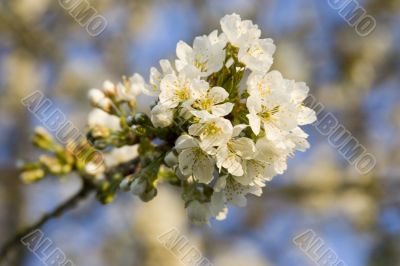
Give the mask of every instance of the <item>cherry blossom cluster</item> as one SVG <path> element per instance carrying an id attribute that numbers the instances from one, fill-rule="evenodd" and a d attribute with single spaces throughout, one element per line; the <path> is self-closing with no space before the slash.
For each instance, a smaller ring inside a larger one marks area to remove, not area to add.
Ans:
<path id="1" fill-rule="evenodd" d="M 195 220 L 203 222 L 208 221 L 208 216 L 225 217 L 228 203 L 245 206 L 247 194 L 261 195 L 263 186 L 277 174 L 281 174 L 286 170 L 288 157 L 298 150 L 303 151 L 308 148 L 307 135 L 299 126 L 312 123 L 316 119 L 314 111 L 302 104 L 308 93 L 309 89 L 306 84 L 284 79 L 278 71 L 269 71 L 272 64 L 275 47 L 271 39 L 262 39 L 259 27 L 248 20 L 241 20 L 240 16 L 232 14 L 221 19 L 222 34 L 216 30 L 206 36 L 196 37 L 192 46 L 182 41 L 177 44 L 175 65 L 164 59 L 160 62 L 161 72 L 152 67 L 148 84 L 137 73 L 134 77 L 143 92 L 157 97 L 157 102 L 151 111 L 151 120 L 154 127 L 164 128 L 175 127 L 179 128 L 173 151 L 167 158 L 168 165 L 174 169 L 179 178 L 194 184 L 202 184 L 211 188 L 213 192 L 209 199 L 192 198 L 187 202 L 190 214 Z"/>
<path id="2" fill-rule="evenodd" d="M 226 217 L 229 204 L 245 206 L 249 194 L 260 196 L 266 183 L 286 170 L 288 158 L 296 152 L 308 149 L 307 134 L 299 127 L 316 121 L 315 111 L 302 104 L 310 91 L 305 83 L 286 79 L 277 71 L 271 70 L 275 45 L 271 39 L 261 38 L 261 30 L 249 20 L 243 20 L 236 13 L 221 18 L 221 32 L 216 30 L 207 35 L 196 37 L 192 45 L 181 41 L 176 45 L 176 61 L 160 60 L 160 69 L 151 68 L 148 82 L 138 73 L 116 85 L 108 81 L 104 83 L 103 89 L 91 89 L 89 97 L 96 110 L 90 114 L 88 139 L 94 146 L 107 152 L 110 147 L 115 150 L 108 154 L 106 162 L 124 154 L 131 159 L 135 151 L 140 160 L 136 173 L 116 179 L 121 189 L 130 191 L 146 202 L 157 196 L 157 186 L 165 181 L 180 189 L 190 220 L 195 223 L 207 223 L 211 217 L 222 220 Z M 137 112 L 138 99 L 142 94 L 152 97 L 150 112 Z"/>

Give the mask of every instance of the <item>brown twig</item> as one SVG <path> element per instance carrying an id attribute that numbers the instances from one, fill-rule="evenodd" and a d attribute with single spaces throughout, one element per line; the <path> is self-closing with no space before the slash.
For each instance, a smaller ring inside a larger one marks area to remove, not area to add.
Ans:
<path id="1" fill-rule="evenodd" d="M 83 182 L 81 189 L 77 193 L 54 209 L 54 210 L 49 212 L 45 214 L 36 222 L 24 228 L 17 233 L 11 238 L 1 247 L 0 252 L 0 263 L 6 259 L 8 253 L 16 246 L 20 243 L 21 238 L 33 231 L 40 228 L 50 220 L 54 218 L 58 217 L 77 206 L 80 201 L 86 198 L 93 192 L 96 190 L 96 186 L 91 182 L 84 178 L 82 178 Z M 132 160 L 109 169 L 106 173 L 106 178 L 110 178 L 113 175 L 118 172 L 125 176 L 130 174 L 136 171 L 137 166 L 139 162 L 138 158 Z"/>
<path id="2" fill-rule="evenodd" d="M 95 187 L 91 183 L 84 181 L 81 189 L 77 193 L 54 209 L 54 210 L 49 212 L 45 214 L 36 222 L 28 226 L 21 230 L 5 243 L 2 247 L 0 251 L 0 263 L 4 260 L 11 249 L 15 246 L 19 244 L 21 238 L 33 231 L 41 227 L 50 220 L 60 216 L 69 210 L 73 209 L 80 201 L 84 199 L 94 191 Z"/>

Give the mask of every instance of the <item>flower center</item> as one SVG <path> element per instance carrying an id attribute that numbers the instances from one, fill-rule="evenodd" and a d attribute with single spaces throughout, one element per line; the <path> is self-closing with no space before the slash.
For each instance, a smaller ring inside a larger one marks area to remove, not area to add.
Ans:
<path id="1" fill-rule="evenodd" d="M 180 89 L 175 91 L 175 95 L 177 99 L 181 101 L 185 101 L 185 100 L 189 99 L 190 95 L 190 91 L 188 87 L 186 86 Z"/>
<path id="2" fill-rule="evenodd" d="M 207 124 L 204 129 L 203 132 L 203 134 L 207 136 L 214 135 L 215 135 L 221 132 L 221 129 L 217 126 L 215 122 L 210 122 L 212 123 Z"/>
<path id="3" fill-rule="evenodd" d="M 194 66 L 202 72 L 208 71 L 207 70 L 207 68 L 208 60 L 202 60 L 201 56 L 199 55 L 197 55 L 193 62 Z"/>
<path id="4" fill-rule="evenodd" d="M 259 45 L 254 45 L 250 46 L 247 50 L 247 52 L 250 56 L 255 57 L 263 55 L 264 52 Z"/>
<path id="5" fill-rule="evenodd" d="M 268 109 L 264 107 L 263 108 L 262 112 L 258 113 L 258 114 L 262 119 L 264 122 L 271 121 L 274 115 L 279 112 L 280 108 L 280 106 L 275 106 L 274 108 L 270 109 Z"/>
<path id="6" fill-rule="evenodd" d="M 209 111 L 213 103 L 212 99 L 208 98 L 202 98 L 204 99 L 199 99 L 195 101 L 192 105 L 193 108 L 198 109 L 205 110 Z"/>

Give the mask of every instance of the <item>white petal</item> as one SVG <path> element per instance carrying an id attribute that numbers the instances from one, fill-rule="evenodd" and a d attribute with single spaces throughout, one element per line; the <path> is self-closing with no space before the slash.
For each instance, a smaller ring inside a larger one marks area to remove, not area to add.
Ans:
<path id="1" fill-rule="evenodd" d="M 235 176 L 242 176 L 244 173 L 242 166 L 237 157 L 228 157 L 228 159 L 224 162 L 223 166 L 227 169 L 229 173 Z"/>
<path id="2" fill-rule="evenodd" d="M 190 126 L 188 130 L 189 134 L 193 136 L 197 136 L 201 135 L 201 134 L 204 129 L 204 124 L 198 123 L 199 124 L 194 124 Z"/>
<path id="3" fill-rule="evenodd" d="M 233 176 L 233 177 L 235 180 L 236 181 L 242 185 L 246 186 L 252 183 L 254 178 L 253 179 L 250 175 L 246 174 L 243 174 L 245 175 L 237 176 Z"/>
<path id="4" fill-rule="evenodd" d="M 234 126 L 233 130 L 232 137 L 236 137 L 240 135 L 243 130 L 247 127 L 249 126 L 244 124 L 239 124 L 235 126 Z"/>
<path id="5" fill-rule="evenodd" d="M 249 189 L 249 193 L 254 194 L 252 195 L 259 196 L 259 198 L 262 194 L 262 188 L 259 186 L 251 186 Z"/>
<path id="6" fill-rule="evenodd" d="M 214 167 L 214 165 L 212 161 L 205 155 L 199 154 L 195 160 L 195 162 L 193 166 L 193 177 L 197 179 L 199 182 L 207 184 L 213 179 Z"/>
<path id="7" fill-rule="evenodd" d="M 179 59 L 187 62 L 188 57 L 193 51 L 192 47 L 191 47 L 186 43 L 183 41 L 179 41 L 176 48 L 176 52 L 177 56 Z M 179 68 L 178 71 L 180 70 Z"/>
<path id="8" fill-rule="evenodd" d="M 244 174 L 243 169 L 239 158 L 234 154 L 230 152 L 227 145 L 223 145 L 218 148 L 216 156 L 217 158 L 217 166 L 220 170 L 222 167 L 228 170 L 229 173 L 233 175 L 238 175 L 240 176 Z"/>
<path id="9" fill-rule="evenodd" d="M 251 139 L 243 137 L 243 138 L 236 139 L 231 141 L 231 144 L 237 155 L 241 156 L 242 158 L 247 160 L 250 159 L 254 158 L 254 157 L 256 150 L 254 142 Z"/>
<path id="10" fill-rule="evenodd" d="M 198 99 L 199 98 L 206 97 L 209 89 L 209 85 L 207 81 L 203 80 L 194 80 L 192 84 L 194 98 Z"/>
<path id="11" fill-rule="evenodd" d="M 299 112 L 297 120 L 300 126 L 301 125 L 305 125 L 310 124 L 316 121 L 317 119 L 316 114 L 314 110 L 304 106 L 301 106 L 299 110 Z"/>
<path id="12" fill-rule="evenodd" d="M 278 160 L 274 162 L 274 167 L 275 171 L 279 174 L 283 174 L 287 168 L 287 165 L 286 160 L 281 159 L 283 160 Z"/>
<path id="13" fill-rule="evenodd" d="M 303 102 L 303 101 L 307 96 L 309 91 L 309 87 L 303 82 L 295 82 L 292 87 L 291 96 L 294 103 L 299 104 Z"/>
<path id="14" fill-rule="evenodd" d="M 226 100 L 229 96 L 229 94 L 224 88 L 220 87 L 214 87 L 210 90 L 209 95 L 209 96 L 212 100 L 213 99 L 214 104 L 217 104 L 222 102 Z"/>
<path id="15" fill-rule="evenodd" d="M 212 114 L 218 116 L 222 117 L 228 115 L 232 110 L 234 106 L 234 104 L 232 103 L 226 103 L 217 105 L 211 107 Z"/>
<path id="16" fill-rule="evenodd" d="M 180 153 L 178 158 L 179 160 L 179 168 L 182 174 L 186 176 L 189 176 L 193 174 L 193 166 L 195 162 L 197 154 L 196 150 L 194 149 L 186 149 Z"/>
<path id="17" fill-rule="evenodd" d="M 154 126 L 162 128 L 167 127 L 171 125 L 173 121 L 174 115 L 173 109 L 170 109 L 162 105 L 158 104 L 151 110 L 151 121 Z"/>
<path id="18" fill-rule="evenodd" d="M 217 180 L 214 186 L 214 191 L 219 192 L 223 190 L 226 186 L 227 181 L 227 177 L 226 175 L 224 176 L 220 176 Z"/>
<path id="19" fill-rule="evenodd" d="M 266 137 L 271 140 L 276 140 L 280 139 L 284 136 L 288 134 L 288 132 L 280 129 L 275 126 L 268 123 L 264 123 L 264 128 L 266 133 Z"/>
<path id="20" fill-rule="evenodd" d="M 247 108 L 251 114 L 253 111 L 254 113 L 258 113 L 262 111 L 262 101 L 261 97 L 257 94 L 256 94 L 248 97 L 246 104 Z"/>
<path id="21" fill-rule="evenodd" d="M 222 30 L 226 35 L 229 41 L 233 43 L 234 44 L 236 44 L 236 41 L 239 37 L 238 27 L 241 22 L 241 20 L 240 16 L 234 13 L 234 14 L 224 16 L 220 21 L 221 26 Z"/>
<path id="22" fill-rule="evenodd" d="M 221 171 L 222 165 L 226 159 L 229 155 L 229 151 L 227 145 L 225 144 L 223 145 L 222 145 L 217 149 L 217 153 L 216 156 L 217 160 L 216 165 Z"/>
<path id="23" fill-rule="evenodd" d="M 197 117 L 201 119 L 202 122 L 204 122 L 211 119 L 215 118 L 216 117 L 208 112 L 209 111 L 202 110 L 200 111 L 195 110 L 191 111 L 192 114 Z"/>
<path id="24" fill-rule="evenodd" d="M 208 153 L 211 153 L 214 147 L 216 147 L 222 145 L 226 140 L 222 138 L 221 138 L 217 135 L 215 136 L 208 136 L 202 139 L 200 143 L 200 145 L 201 149 Z"/>
<path id="25" fill-rule="evenodd" d="M 226 206 L 226 200 L 223 192 L 214 192 L 212 196 L 211 197 L 211 202 L 210 207 L 212 215 L 216 217 L 217 220 L 223 220 L 226 218 L 228 211 L 227 207 Z"/>
<path id="26" fill-rule="evenodd" d="M 261 124 L 261 120 L 255 113 L 251 113 L 247 115 L 247 117 L 249 121 L 250 126 L 255 135 L 258 135 L 260 132 Z"/>
<path id="27" fill-rule="evenodd" d="M 237 206 L 241 207 L 245 207 L 247 203 L 247 200 L 245 196 L 238 194 L 234 194 L 232 198 L 231 203 Z"/>
<path id="28" fill-rule="evenodd" d="M 175 145 L 175 147 L 177 150 L 179 152 L 185 149 L 198 147 L 198 143 L 194 138 L 190 136 L 185 134 L 186 135 L 182 135 L 176 140 Z"/>
<path id="29" fill-rule="evenodd" d="M 169 60 L 163 59 L 159 61 L 159 63 L 161 67 L 162 71 L 164 75 L 171 74 L 175 71 L 174 70 Z"/>

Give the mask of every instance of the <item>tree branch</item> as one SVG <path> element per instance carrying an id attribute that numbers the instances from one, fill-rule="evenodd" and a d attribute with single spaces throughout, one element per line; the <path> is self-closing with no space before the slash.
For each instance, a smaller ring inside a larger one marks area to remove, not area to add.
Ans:
<path id="1" fill-rule="evenodd" d="M 93 192 L 96 190 L 96 186 L 92 182 L 82 177 L 83 183 L 81 189 L 77 193 L 54 209 L 54 210 L 45 214 L 36 222 L 26 227 L 17 233 L 2 246 L 0 250 L 0 263 L 5 260 L 9 251 L 20 243 L 20 239 L 31 232 L 39 228 L 40 228 L 50 220 L 60 216 L 66 212 L 72 209 L 82 200 L 86 198 Z M 116 172 L 120 173 L 124 176 L 134 173 L 140 160 L 137 158 L 129 161 L 121 164 L 109 169 L 105 174 L 107 179 L 110 179 Z"/>
<path id="2" fill-rule="evenodd" d="M 90 183 L 85 181 L 82 187 L 77 193 L 67 200 L 59 205 L 59 206 L 52 211 L 45 214 L 36 222 L 31 225 L 26 227 L 20 231 L 16 234 L 9 240 L 3 245 L 0 251 L 0 262 L 2 262 L 6 257 L 9 251 L 15 246 L 19 244 L 21 238 L 33 231 L 41 227 L 50 220 L 60 216 L 66 212 L 74 208 L 80 201 L 84 199 L 94 191 L 95 187 Z"/>

